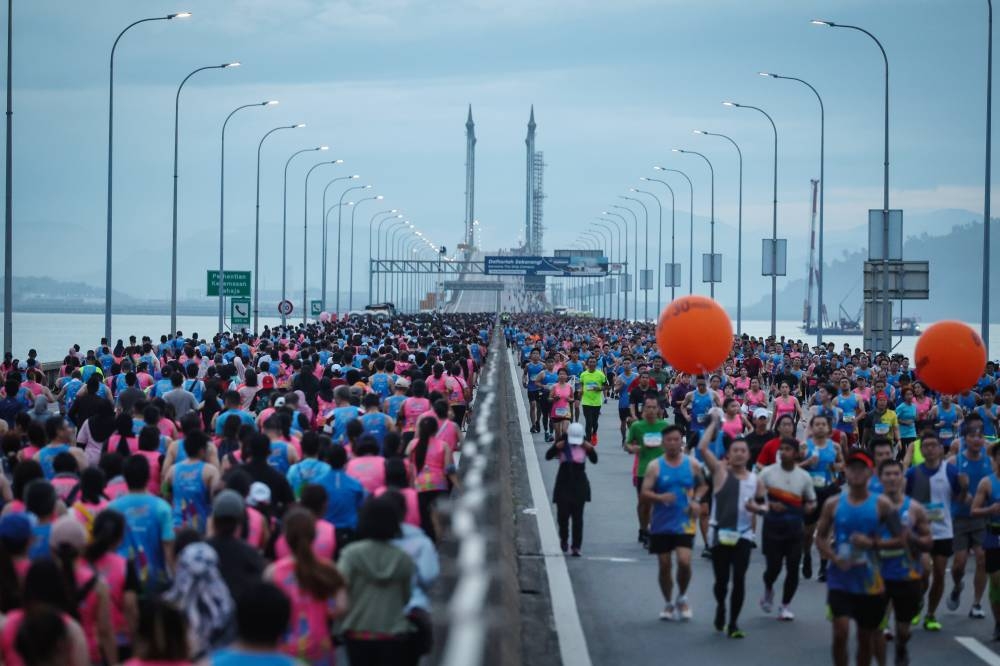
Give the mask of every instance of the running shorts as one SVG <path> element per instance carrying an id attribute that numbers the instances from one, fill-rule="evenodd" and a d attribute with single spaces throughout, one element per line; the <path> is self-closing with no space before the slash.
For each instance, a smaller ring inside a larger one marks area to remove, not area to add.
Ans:
<path id="1" fill-rule="evenodd" d="M 629 408 L 619 408 L 618 411 L 619 417 L 621 421 L 624 421 L 631 417 L 631 412 Z"/>
<path id="2" fill-rule="evenodd" d="M 908 623 L 919 614 L 923 595 L 921 580 L 885 580 L 886 598 L 891 604 L 896 617 L 896 623 Z"/>
<path id="3" fill-rule="evenodd" d="M 992 574 L 1000 571 L 1000 548 L 990 548 L 985 550 L 985 572 L 988 574 Z"/>
<path id="4" fill-rule="evenodd" d="M 835 484 L 831 484 L 826 486 L 815 489 L 816 499 L 816 505 L 814 510 L 807 514 L 804 522 L 808 525 L 814 525 L 818 522 L 824 503 L 830 498 L 840 493 L 840 487 Z"/>
<path id="5" fill-rule="evenodd" d="M 940 556 L 950 558 L 954 552 L 954 541 L 951 537 L 947 539 L 934 539 L 930 553 L 934 557 Z"/>
<path id="6" fill-rule="evenodd" d="M 653 533 L 649 535 L 649 553 L 654 554 L 669 553 L 679 548 L 693 549 L 695 535 L 689 534 L 660 533 L 660 534 Z"/>
<path id="7" fill-rule="evenodd" d="M 528 398 L 529 402 L 537 402 L 541 399 L 542 391 L 538 390 L 528 390 Z"/>
<path id="8" fill-rule="evenodd" d="M 977 518 L 960 517 L 954 519 L 953 523 L 954 543 L 954 551 L 958 552 L 967 551 L 973 548 L 982 546 L 985 536 L 985 520 L 981 518 Z"/>
<path id="9" fill-rule="evenodd" d="M 860 628 L 868 630 L 876 630 L 881 623 L 884 617 L 887 605 L 887 598 L 883 595 L 852 594 L 841 590 L 830 589 L 827 598 L 828 607 L 833 618 L 848 617 L 856 622 Z"/>

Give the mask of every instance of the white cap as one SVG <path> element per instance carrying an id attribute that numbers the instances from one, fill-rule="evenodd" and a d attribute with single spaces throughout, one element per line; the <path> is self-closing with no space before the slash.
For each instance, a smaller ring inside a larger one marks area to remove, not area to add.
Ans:
<path id="1" fill-rule="evenodd" d="M 251 506 L 255 507 L 269 504 L 271 500 L 271 492 L 269 486 L 261 482 L 253 482 L 250 487 L 249 493 L 247 499 L 247 503 Z"/>
<path id="2" fill-rule="evenodd" d="M 342 372 L 343 369 L 341 365 L 335 363 L 330 366 L 332 372 Z"/>
<path id="3" fill-rule="evenodd" d="M 769 418 L 771 415 L 770 411 L 764 408 L 756 408 L 753 413 L 753 417 L 755 420 L 761 418 Z"/>
<path id="4" fill-rule="evenodd" d="M 585 437 L 585 431 L 584 427 L 581 423 L 576 422 L 569 424 L 567 431 L 567 437 L 569 445 L 577 446 L 582 445 Z"/>

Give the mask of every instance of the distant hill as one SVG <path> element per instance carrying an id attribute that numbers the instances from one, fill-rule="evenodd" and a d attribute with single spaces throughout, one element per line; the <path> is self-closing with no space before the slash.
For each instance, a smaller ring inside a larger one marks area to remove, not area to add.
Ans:
<path id="1" fill-rule="evenodd" d="M 906 301 L 904 314 L 917 316 L 928 322 L 949 317 L 977 323 L 981 314 L 982 224 L 977 222 L 960 225 L 941 235 L 933 235 L 927 230 L 904 241 L 904 258 L 910 260 L 928 260 L 930 264 L 930 299 L 926 301 Z M 868 250 L 862 247 L 853 251 L 844 251 L 836 261 L 826 263 L 824 292 L 824 299 L 829 316 L 835 320 L 840 302 L 853 317 L 862 305 L 861 277 Z M 777 318 L 800 320 L 806 289 L 805 278 L 779 283 Z M 750 319 L 770 317 L 770 299 L 766 296 L 744 308 L 744 317 Z M 991 289 L 991 319 L 1000 322 L 1000 285 Z M 1000 240 L 992 242 L 991 261 L 996 275 L 1000 277 Z"/>

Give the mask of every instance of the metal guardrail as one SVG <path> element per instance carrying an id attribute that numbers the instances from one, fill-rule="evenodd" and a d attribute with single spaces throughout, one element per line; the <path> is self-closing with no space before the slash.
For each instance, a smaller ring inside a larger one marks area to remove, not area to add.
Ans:
<path id="1" fill-rule="evenodd" d="M 441 549 L 442 581 L 437 590 L 438 612 L 437 624 L 444 638 L 437 641 L 432 661 L 445 666 L 480 666 L 498 661 L 489 657 L 490 647 L 504 625 L 497 598 L 503 574 L 494 545 L 501 530 L 502 511 L 498 496 L 496 434 L 500 427 L 501 412 L 498 408 L 502 394 L 501 367 L 506 360 L 503 333 L 496 328 L 472 406 L 473 418 L 462 446 L 458 472 L 462 490 L 447 509 L 449 524 Z"/>

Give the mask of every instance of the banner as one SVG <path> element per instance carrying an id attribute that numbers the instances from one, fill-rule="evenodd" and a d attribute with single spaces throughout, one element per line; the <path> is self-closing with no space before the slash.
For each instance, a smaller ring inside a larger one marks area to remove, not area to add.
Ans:
<path id="1" fill-rule="evenodd" d="M 491 275 L 526 276 L 583 277 L 605 276 L 608 272 L 608 259 L 604 257 L 579 256 L 563 257 L 546 257 L 505 255 L 506 256 L 484 256 L 484 274 Z"/>

